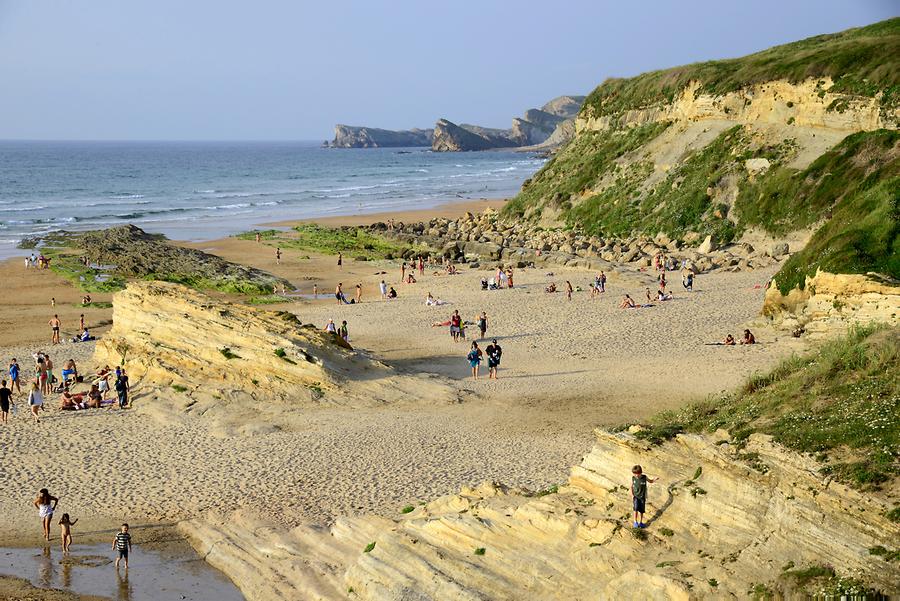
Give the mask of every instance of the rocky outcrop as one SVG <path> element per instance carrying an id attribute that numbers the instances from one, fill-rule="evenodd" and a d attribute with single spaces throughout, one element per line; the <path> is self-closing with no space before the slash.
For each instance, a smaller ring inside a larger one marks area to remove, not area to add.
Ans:
<path id="1" fill-rule="evenodd" d="M 818 475 L 816 461 L 786 451 L 762 435 L 752 435 L 744 447 L 734 447 L 725 436 L 682 435 L 660 446 L 650 446 L 625 433 L 598 432 L 596 446 L 572 472 L 566 484 L 536 493 L 486 483 L 388 517 L 365 516 L 341 518 L 329 527 L 305 525 L 284 532 L 242 511 L 226 519 L 214 514 L 183 524 L 183 530 L 209 562 L 231 576 L 250 600 L 303 598 L 321 600 L 352 597 L 371 600 L 416 599 L 420 600 L 607 599 L 633 598 L 678 600 L 743 597 L 752 589 L 802 596 L 789 570 L 825 565 L 887 593 L 900 589 L 900 574 L 884 559 L 868 554 L 871 547 L 895 548 L 900 526 L 887 518 L 888 503 Z M 646 529 L 636 536 L 631 526 L 630 472 L 635 463 L 660 480 L 650 486 Z"/>
<path id="2" fill-rule="evenodd" d="M 512 147 L 518 145 L 509 137 L 509 131 L 485 128 L 469 125 L 457 125 L 445 119 L 439 119 L 435 126 L 432 146 L 432 150 L 439 152 L 472 151 L 486 150 L 495 148 Z"/>
<path id="3" fill-rule="evenodd" d="M 820 270 L 812 277 L 807 277 L 803 289 L 795 288 L 786 295 L 781 294 L 775 280 L 766 292 L 763 314 L 777 326 L 788 331 L 802 330 L 808 333 L 828 335 L 845 330 L 850 326 L 877 323 L 900 324 L 900 282 L 874 274 L 832 274 Z"/>
<path id="4" fill-rule="evenodd" d="M 430 147 L 432 143 L 433 129 L 415 129 L 398 131 L 358 126 L 351 126 L 339 124 L 335 126 L 335 138 L 327 146 L 335 148 L 368 148 L 391 147 Z"/>
<path id="5" fill-rule="evenodd" d="M 114 267 L 114 273 L 125 277 L 152 278 L 188 282 L 199 287 L 215 288 L 227 291 L 252 293 L 273 292 L 277 288 L 290 285 L 286 280 L 257 269 L 227 261 L 218 256 L 198 250 L 173 245 L 160 235 L 149 234 L 132 224 L 106 229 L 74 234 L 70 242 L 80 249 L 89 263 Z"/>
<path id="6" fill-rule="evenodd" d="M 720 269 L 738 271 L 769 267 L 785 260 L 788 254 L 773 255 L 773 249 L 756 249 L 748 243 L 734 243 L 720 247 L 711 239 L 695 248 L 661 234 L 656 236 L 637 236 L 625 238 L 591 236 L 572 230 L 546 229 L 529 222 L 506 219 L 493 209 L 487 209 L 480 215 L 468 214 L 458 219 L 435 218 L 427 222 L 395 224 L 393 230 L 383 223 L 370 225 L 370 231 L 377 235 L 407 243 L 419 248 L 423 245 L 432 248 L 431 252 L 459 262 L 487 265 L 499 263 L 522 267 L 529 265 L 556 265 L 614 272 L 626 271 L 633 273 L 653 265 L 657 255 L 665 256 L 671 270 L 680 270 L 683 265 L 696 274 Z M 409 256 L 422 252 L 410 249 Z"/>
<path id="7" fill-rule="evenodd" d="M 440 119 L 435 126 L 432 148 L 435 151 L 469 151 L 513 147 L 550 146 L 563 143 L 568 140 L 573 130 L 571 124 L 583 101 L 584 96 L 563 96 L 552 100 L 539 109 L 528 109 L 521 118 L 514 118 L 511 128 L 507 130 L 482 127 L 468 124 L 458 125 L 446 119 Z M 547 142 L 552 136 L 553 142 Z M 567 122 L 571 123 L 564 127 Z"/>
<path id="8" fill-rule="evenodd" d="M 138 384 L 141 391 L 160 400 L 140 404 L 150 412 L 182 413 L 217 420 L 224 432 L 243 433 L 290 426 L 289 409 L 327 405 L 369 406 L 387 403 L 402 403 L 424 398 L 433 403 L 455 399 L 450 387 L 437 378 L 398 375 L 393 369 L 354 350 L 340 338 L 311 324 L 303 324 L 293 313 L 271 311 L 220 301 L 186 287 L 167 282 L 133 282 L 113 297 L 113 327 L 97 344 L 93 362 L 100 365 L 125 365 L 133 385 Z"/>

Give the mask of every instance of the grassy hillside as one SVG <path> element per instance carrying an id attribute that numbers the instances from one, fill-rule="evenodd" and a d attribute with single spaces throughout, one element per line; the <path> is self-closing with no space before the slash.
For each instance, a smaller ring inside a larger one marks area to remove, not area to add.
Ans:
<path id="1" fill-rule="evenodd" d="M 779 79 L 796 83 L 811 78 L 830 77 L 835 83 L 825 91 L 873 97 L 880 92 L 884 94 L 881 106 L 886 109 L 896 108 L 900 102 L 900 17 L 839 33 L 822 35 L 775 47 L 742 58 L 704 62 L 651 72 L 627 79 L 609 79 L 591 93 L 583 104 L 582 115 L 600 116 L 671 101 L 691 81 L 701 81 L 701 93 L 724 94 L 754 84 Z"/>
<path id="2" fill-rule="evenodd" d="M 877 488 L 900 475 L 900 329 L 883 327 L 859 329 L 841 339 L 830 342 L 809 356 L 791 358 L 769 373 L 752 377 L 741 390 L 727 396 L 691 405 L 680 411 L 660 414 L 639 436 L 653 442 L 660 442 L 682 432 L 712 432 L 720 428 L 728 429 L 738 447 L 751 433 L 759 432 L 772 435 L 776 441 L 796 451 L 813 454 L 821 463 L 821 471 L 859 488 Z M 765 471 L 765 466 L 748 453 L 744 458 L 758 470 Z"/>
<path id="3" fill-rule="evenodd" d="M 687 142 L 679 137 L 683 123 L 652 123 L 631 127 L 615 124 L 605 131 L 583 131 L 522 186 L 521 192 L 504 209 L 506 216 L 517 219 L 541 219 L 598 236 L 654 235 L 662 231 L 671 237 L 696 240 L 710 234 L 727 243 L 751 227 L 779 236 L 799 229 L 821 225 L 806 250 L 791 257 L 776 279 L 782 292 L 803 284 L 819 268 L 838 273 L 878 272 L 900 279 L 900 211 L 898 207 L 900 136 L 895 129 L 852 134 L 801 171 L 788 165 L 810 144 L 791 137 L 791 117 L 783 131 L 736 125 L 673 161 L 663 150 Z M 821 81 L 822 90 L 879 98 L 882 111 L 900 108 L 900 22 L 899 18 L 840 33 L 818 36 L 737 59 L 701 63 L 605 82 L 587 98 L 581 116 L 608 115 L 670 101 L 691 81 L 700 81 L 702 93 L 723 94 L 764 81 L 783 79 L 795 82 L 827 76 L 835 81 L 829 88 Z M 749 159 L 766 159 L 769 166 L 751 174 Z M 653 141 L 665 134 L 665 144 Z M 843 106 L 827 108 L 843 112 Z"/>

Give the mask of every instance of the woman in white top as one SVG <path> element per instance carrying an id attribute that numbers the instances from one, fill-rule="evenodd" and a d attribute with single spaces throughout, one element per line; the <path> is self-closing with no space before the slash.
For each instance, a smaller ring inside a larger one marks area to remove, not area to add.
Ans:
<path id="1" fill-rule="evenodd" d="M 32 382 L 32 387 L 29 395 L 28 400 L 35 422 L 39 422 L 38 413 L 43 404 L 43 396 L 38 386 L 37 382 Z"/>

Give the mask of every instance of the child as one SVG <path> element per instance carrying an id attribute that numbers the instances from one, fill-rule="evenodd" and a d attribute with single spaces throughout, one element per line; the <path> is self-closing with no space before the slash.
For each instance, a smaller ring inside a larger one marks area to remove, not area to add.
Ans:
<path id="1" fill-rule="evenodd" d="M 129 527 L 127 523 L 123 523 L 121 527 L 121 531 L 117 533 L 112 544 L 112 549 L 118 550 L 118 555 L 115 561 L 115 566 L 118 570 L 120 560 L 124 560 L 124 568 L 128 570 L 128 556 L 132 546 L 130 534 L 128 533 Z"/>
<path id="2" fill-rule="evenodd" d="M 659 478 L 650 478 L 642 473 L 642 467 L 639 465 L 635 465 L 632 470 L 632 477 L 631 490 L 633 498 L 634 521 L 633 528 L 643 528 L 647 526 L 643 522 L 647 492 L 647 484 L 656 482 Z"/>
<path id="3" fill-rule="evenodd" d="M 68 513 L 64 513 L 58 523 L 61 529 L 61 541 L 63 552 L 64 554 L 68 554 L 72 541 L 71 527 L 77 523 L 77 519 L 71 521 Z"/>

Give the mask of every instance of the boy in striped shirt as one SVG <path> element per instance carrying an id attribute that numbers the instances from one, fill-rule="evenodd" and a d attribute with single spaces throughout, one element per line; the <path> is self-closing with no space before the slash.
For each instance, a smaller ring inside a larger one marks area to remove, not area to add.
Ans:
<path id="1" fill-rule="evenodd" d="M 129 527 L 127 523 L 123 523 L 121 527 L 121 531 L 117 533 L 112 544 L 112 548 L 118 550 L 118 555 L 115 561 L 115 566 L 118 570 L 120 560 L 124 560 L 124 568 L 128 570 L 128 556 L 131 549 L 131 537 L 128 531 Z"/>

